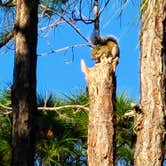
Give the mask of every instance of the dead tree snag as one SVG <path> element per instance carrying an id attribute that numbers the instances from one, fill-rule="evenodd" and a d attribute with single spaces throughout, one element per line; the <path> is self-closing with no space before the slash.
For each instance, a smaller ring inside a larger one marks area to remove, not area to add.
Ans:
<path id="1" fill-rule="evenodd" d="M 118 63 L 119 53 L 112 55 L 112 53 L 108 46 L 108 42 L 104 43 L 106 44 L 98 45 L 92 50 L 92 54 L 96 53 L 101 55 L 95 55 L 98 59 L 97 62 L 93 68 L 87 68 L 83 59 L 81 62 L 82 71 L 84 72 L 87 82 L 90 99 L 89 124 L 88 129 L 88 166 L 113 166 L 115 161 L 115 140 L 114 117 L 115 106 L 116 88 L 116 80 L 115 73 L 116 67 Z"/>

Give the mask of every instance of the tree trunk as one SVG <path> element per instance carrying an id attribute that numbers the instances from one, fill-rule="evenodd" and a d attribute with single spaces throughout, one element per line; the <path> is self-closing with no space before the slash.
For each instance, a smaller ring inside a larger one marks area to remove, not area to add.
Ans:
<path id="1" fill-rule="evenodd" d="M 82 70 L 85 74 L 88 85 L 88 89 L 90 100 L 89 122 L 88 129 L 88 165 L 91 166 L 113 166 L 115 163 L 115 140 L 114 117 L 115 106 L 116 88 L 116 83 L 115 70 L 118 60 L 117 56 L 115 59 L 107 60 L 110 58 L 106 58 L 105 60 L 98 63 L 92 68 L 91 69 L 87 68 L 83 60 L 82 63 Z"/>
<path id="2" fill-rule="evenodd" d="M 166 68 L 165 70 L 166 62 L 166 0 L 149 0 L 146 10 L 143 12 L 142 17 L 141 47 L 140 71 L 141 87 L 141 110 L 140 117 L 137 123 L 137 130 L 138 128 L 135 156 L 135 166 L 161 166 L 163 158 L 162 150 L 163 146 L 165 127 L 164 129 L 165 121 L 166 99 Z"/>
<path id="3" fill-rule="evenodd" d="M 37 42 L 37 27 L 38 19 L 37 15 L 38 9 L 38 0 L 17 0 L 16 7 L 16 13 L 15 36 L 15 54 L 13 86 L 12 87 L 12 106 L 13 110 L 12 137 L 12 147 L 13 145 L 12 161 L 11 166 L 34 166 L 35 144 L 34 116 L 36 111 L 36 70 L 37 56 L 36 52 Z"/>

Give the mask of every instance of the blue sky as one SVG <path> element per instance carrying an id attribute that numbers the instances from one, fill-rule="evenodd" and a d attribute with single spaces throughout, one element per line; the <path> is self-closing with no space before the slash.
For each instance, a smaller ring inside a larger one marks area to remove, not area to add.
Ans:
<path id="1" fill-rule="evenodd" d="M 88 67 L 92 67 L 94 64 L 90 57 L 91 52 L 90 48 L 86 47 L 82 47 L 74 49 L 74 55 L 71 49 L 66 52 L 60 52 L 55 54 L 51 54 L 44 56 L 40 56 L 49 51 L 65 47 L 69 45 L 82 44 L 87 43 L 77 34 L 69 25 L 61 25 L 54 29 L 47 31 L 47 33 L 39 35 L 38 46 L 38 53 L 37 78 L 37 86 L 38 92 L 42 93 L 49 92 L 54 92 L 60 94 L 68 94 L 76 91 L 82 88 L 86 85 L 85 79 L 80 67 L 80 60 L 84 59 Z M 113 35 L 118 39 L 120 46 L 120 59 L 116 74 L 117 76 L 117 93 L 126 93 L 131 99 L 139 100 L 139 27 L 137 23 L 138 13 L 138 6 L 137 6 L 129 2 L 122 14 L 121 19 L 118 15 L 119 8 L 111 5 L 107 7 L 101 18 L 101 36 Z M 12 82 L 14 52 L 10 51 L 6 48 L 0 49 L 0 87 L 3 88 L 7 83 Z M 88 38 L 90 38 L 92 34 L 93 27 L 88 25 L 84 25 L 80 23 L 79 26 L 80 31 Z M 43 22 L 39 27 L 43 26 Z"/>

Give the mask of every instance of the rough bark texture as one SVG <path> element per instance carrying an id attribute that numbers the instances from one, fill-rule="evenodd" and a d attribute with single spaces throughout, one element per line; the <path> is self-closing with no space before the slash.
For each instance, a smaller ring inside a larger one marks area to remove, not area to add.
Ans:
<path id="1" fill-rule="evenodd" d="M 34 116 L 36 109 L 36 67 L 37 57 L 36 53 L 37 41 L 37 22 L 38 24 L 37 12 L 38 0 L 17 0 L 16 9 L 16 16 L 15 33 L 14 31 L 15 39 L 15 54 L 13 86 L 12 87 L 12 101 L 13 115 L 12 144 L 13 148 L 12 159 L 12 166 L 34 166 L 35 144 L 34 120 Z"/>
<path id="2" fill-rule="evenodd" d="M 115 103 L 116 79 L 115 74 L 115 70 L 117 63 L 118 59 L 117 57 L 112 59 L 107 58 L 99 63 L 97 63 L 94 67 L 90 69 L 86 68 L 86 67 L 83 61 L 82 62 L 82 69 L 86 76 L 87 81 L 90 100 L 89 122 L 88 131 L 88 165 L 91 166 L 113 166 L 115 162 L 115 143 L 114 145 L 115 138 L 114 119 Z"/>
<path id="3" fill-rule="evenodd" d="M 138 122 L 138 127 L 136 147 L 135 156 L 135 166 L 161 166 L 162 164 L 163 156 L 162 152 L 164 137 L 165 126 L 166 94 L 166 69 L 165 71 L 166 53 L 166 1 L 164 0 L 149 0 L 148 6 L 142 16 L 142 21 L 141 44 L 141 57 L 140 61 L 141 65 L 140 67 L 141 81 L 141 98 L 142 116 L 141 121 Z"/>

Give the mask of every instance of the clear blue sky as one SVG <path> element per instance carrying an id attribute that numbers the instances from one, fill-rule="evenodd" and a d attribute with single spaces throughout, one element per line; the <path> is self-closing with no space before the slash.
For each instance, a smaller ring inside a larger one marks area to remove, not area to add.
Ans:
<path id="1" fill-rule="evenodd" d="M 37 86 L 38 92 L 44 93 L 47 89 L 48 92 L 54 92 L 59 94 L 64 93 L 66 94 L 74 92 L 78 90 L 86 85 L 85 79 L 80 67 L 80 60 L 84 59 L 86 63 L 89 67 L 92 67 L 94 63 L 90 57 L 90 49 L 87 47 L 83 47 L 74 49 L 74 59 L 71 64 L 70 62 L 73 58 L 71 49 L 66 52 L 60 52 L 55 54 L 51 54 L 46 56 L 39 56 L 42 54 L 49 51 L 54 50 L 65 47 L 69 45 L 73 45 L 82 43 L 86 43 L 67 25 L 61 25 L 56 28 L 51 30 L 44 36 L 40 35 L 38 43 L 38 54 L 37 79 Z M 113 35 L 117 37 L 120 45 L 120 61 L 116 72 L 117 78 L 117 92 L 120 93 L 125 92 L 131 99 L 139 100 L 139 26 L 137 25 L 138 11 L 138 7 L 130 2 L 126 7 L 122 14 L 121 20 L 117 13 L 118 12 L 117 8 L 113 7 L 107 7 L 101 19 L 101 36 Z M 13 68 L 13 59 L 14 51 L 9 51 L 5 48 L 0 50 L 0 88 L 3 88 L 7 83 L 12 82 Z M 92 26 L 80 24 L 80 29 L 83 34 L 88 38 L 90 38 L 93 30 Z"/>

